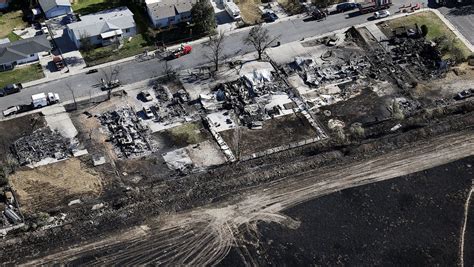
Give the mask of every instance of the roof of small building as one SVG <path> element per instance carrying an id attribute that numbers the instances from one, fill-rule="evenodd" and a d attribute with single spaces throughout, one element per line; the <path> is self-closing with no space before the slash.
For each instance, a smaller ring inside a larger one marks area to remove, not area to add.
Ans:
<path id="1" fill-rule="evenodd" d="M 73 23 L 67 25 L 68 29 L 73 31 L 77 39 L 84 35 L 89 36 L 96 36 L 106 32 L 135 27 L 135 22 L 133 18 L 133 13 L 126 7 L 120 7 L 114 9 L 106 10 L 96 13 L 80 17 L 81 21 Z"/>
<path id="2" fill-rule="evenodd" d="M 58 6 L 71 6 L 71 4 L 69 0 L 39 0 L 39 3 L 44 12 L 46 12 Z"/>
<path id="3" fill-rule="evenodd" d="M 45 35 L 41 35 L 26 39 L 25 39 L 10 43 L 0 44 L 0 64 L 8 63 L 23 59 L 27 57 L 32 54 L 51 50 L 51 46 Z"/>
<path id="4" fill-rule="evenodd" d="M 181 13 L 187 12 L 191 11 L 193 5 L 197 3 L 197 0 L 145 0 L 147 7 L 155 18 L 158 19 L 173 17 Z"/>

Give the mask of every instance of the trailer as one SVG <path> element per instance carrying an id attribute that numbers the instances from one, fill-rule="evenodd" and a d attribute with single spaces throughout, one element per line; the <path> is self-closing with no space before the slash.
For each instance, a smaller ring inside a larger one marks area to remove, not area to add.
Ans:
<path id="1" fill-rule="evenodd" d="M 234 21 L 240 21 L 241 19 L 241 13 L 239 8 L 234 2 L 230 1 L 226 1 L 225 3 L 224 1 L 224 7 L 226 11 L 229 15 Z"/>
<path id="2" fill-rule="evenodd" d="M 370 1 L 362 3 L 359 6 L 359 10 L 361 14 L 365 14 L 370 12 L 374 12 L 380 10 L 389 8 L 392 4 L 392 0 L 373 0 L 375 1 Z"/>

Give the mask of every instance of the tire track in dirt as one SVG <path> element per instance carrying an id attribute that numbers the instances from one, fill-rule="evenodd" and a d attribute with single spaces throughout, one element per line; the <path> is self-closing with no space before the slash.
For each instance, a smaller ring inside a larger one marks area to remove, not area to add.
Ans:
<path id="1" fill-rule="evenodd" d="M 258 240 L 257 222 L 274 222 L 293 228 L 300 226 L 298 222 L 281 213 L 285 209 L 318 197 L 349 188 L 390 179 L 442 165 L 474 154 L 474 131 L 465 131 L 434 138 L 417 146 L 393 151 L 370 160 L 349 165 L 336 167 L 332 170 L 313 170 L 296 174 L 250 190 L 234 200 L 215 204 L 176 214 L 162 216 L 147 224 L 146 235 L 122 237 L 119 241 L 112 239 L 102 241 L 101 247 L 86 245 L 79 246 L 74 249 L 50 255 L 30 262 L 25 265 L 48 264 L 52 262 L 70 263 L 72 259 L 87 258 L 86 265 L 138 265 L 153 264 L 178 266 L 187 265 L 214 265 L 222 260 L 229 252 L 232 246 L 237 246 L 242 253 L 241 257 L 252 263 L 251 255 L 245 248 L 250 244 L 255 246 L 246 237 Z"/>

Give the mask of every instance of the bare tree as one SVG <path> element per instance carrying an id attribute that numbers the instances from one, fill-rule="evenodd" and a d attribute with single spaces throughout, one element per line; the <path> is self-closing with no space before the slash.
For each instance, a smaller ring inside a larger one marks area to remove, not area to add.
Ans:
<path id="1" fill-rule="evenodd" d="M 103 75 L 103 78 L 101 78 L 101 84 L 107 88 L 108 98 L 109 101 L 111 98 L 111 93 L 114 86 L 111 86 L 117 79 L 121 71 L 121 67 L 117 65 L 113 66 L 110 66 L 107 68 L 100 69 Z"/>
<path id="2" fill-rule="evenodd" d="M 74 106 L 74 110 L 78 110 L 76 109 L 78 108 L 76 99 L 74 91 L 70 83 L 68 81 L 65 85 L 67 89 L 71 92 L 73 98 Z"/>
<path id="3" fill-rule="evenodd" d="M 223 31 L 219 31 L 216 35 L 213 35 L 209 36 L 209 41 L 208 50 L 209 50 L 206 56 L 207 58 L 211 60 L 214 65 L 216 73 L 218 71 L 219 67 L 219 63 L 225 56 L 223 52 L 224 44 L 225 40 L 225 36 Z"/>
<path id="4" fill-rule="evenodd" d="M 263 52 L 275 41 L 279 38 L 279 36 L 275 37 L 270 36 L 268 29 L 263 28 L 262 24 L 260 24 L 255 26 L 250 30 L 248 35 L 244 38 L 244 42 L 245 44 L 254 46 L 258 54 L 258 60 L 261 60 Z"/>
<path id="5" fill-rule="evenodd" d="M 171 66 L 169 64 L 167 60 L 165 60 L 164 63 L 164 72 L 168 80 L 169 79 L 174 79 L 176 74 L 176 70 Z"/>
<path id="6" fill-rule="evenodd" d="M 79 38 L 81 39 L 79 39 L 81 47 L 81 50 L 85 51 L 89 51 L 92 50 L 93 46 L 92 42 L 88 33 L 84 32 L 81 32 Z"/>

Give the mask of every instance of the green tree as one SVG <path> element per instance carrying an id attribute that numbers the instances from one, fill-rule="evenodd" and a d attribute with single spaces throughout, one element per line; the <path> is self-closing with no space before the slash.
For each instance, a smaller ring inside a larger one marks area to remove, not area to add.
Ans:
<path id="1" fill-rule="evenodd" d="M 192 7 L 191 12 L 192 20 L 194 24 L 193 30 L 198 34 L 208 33 L 212 31 L 216 26 L 215 15 L 214 10 L 212 6 L 208 0 L 200 0 Z"/>

